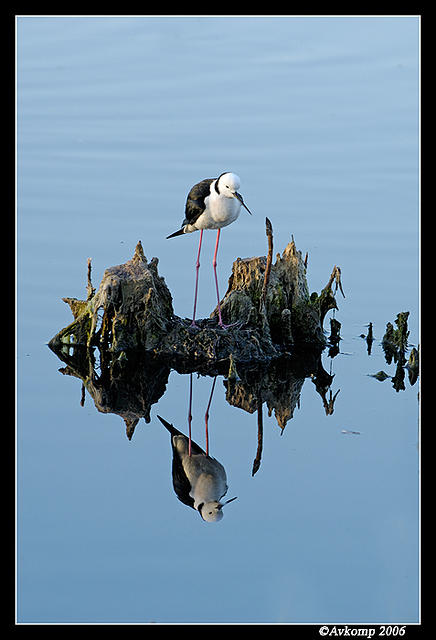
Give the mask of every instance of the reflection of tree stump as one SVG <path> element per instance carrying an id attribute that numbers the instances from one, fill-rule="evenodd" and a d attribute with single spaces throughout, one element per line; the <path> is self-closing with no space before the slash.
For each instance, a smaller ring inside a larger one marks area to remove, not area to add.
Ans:
<path id="1" fill-rule="evenodd" d="M 301 358 L 292 358 L 284 356 L 271 363 L 265 370 L 261 371 L 257 368 L 249 369 L 242 369 L 236 381 L 228 379 L 225 383 L 227 389 L 226 400 L 230 404 L 252 414 L 258 410 L 259 402 L 266 403 L 269 417 L 274 413 L 278 426 L 283 430 L 288 422 L 293 416 L 294 411 L 298 404 L 304 379 L 318 369 L 320 365 L 320 356 L 306 354 Z"/>
<path id="2" fill-rule="evenodd" d="M 51 344 L 50 348 L 66 365 L 59 370 L 62 374 L 79 378 L 82 382 L 81 406 L 85 403 L 84 389 L 88 392 L 99 412 L 119 415 L 125 422 L 127 435 L 130 440 L 141 417 L 149 424 L 152 405 L 158 402 L 165 392 L 171 368 L 161 357 L 148 353 L 130 352 L 112 353 L 95 347 L 55 345 Z M 262 404 L 266 403 L 269 417 L 274 413 L 278 426 L 283 430 L 299 404 L 301 389 L 305 379 L 317 371 L 318 378 L 322 377 L 321 353 L 310 350 L 293 355 L 285 354 L 265 364 L 239 363 L 237 370 L 231 356 L 228 371 L 225 360 L 218 364 L 210 375 L 223 375 L 227 403 L 251 414 L 257 413 L 259 430 L 262 422 Z M 256 470 L 260 464 L 262 444 L 260 437 Z M 326 371 L 322 378 L 328 381 Z"/>
<path id="3" fill-rule="evenodd" d="M 84 389 L 86 389 L 93 400 L 97 410 L 102 413 L 112 413 L 120 416 L 125 421 L 127 438 L 131 439 L 135 428 L 142 417 L 148 424 L 151 420 L 150 412 L 152 405 L 158 402 L 165 392 L 170 372 L 170 367 L 155 358 L 150 358 L 136 352 L 130 353 L 128 359 L 124 353 L 112 354 L 98 350 L 98 355 L 96 359 L 96 350 L 78 346 L 58 349 L 52 346 L 50 347 L 67 366 L 60 369 L 61 373 L 78 378 L 82 380 L 82 391 L 81 406 L 85 403 Z"/>
<path id="4" fill-rule="evenodd" d="M 149 263 L 144 255 L 141 243 L 137 244 L 133 258 L 126 263 L 106 270 L 97 292 L 92 287 L 88 270 L 88 299 L 63 298 L 71 308 L 74 318 L 73 322 L 57 334 L 50 342 L 51 347 L 65 347 L 74 345 L 95 346 L 113 354 L 126 353 L 139 350 L 164 359 L 176 368 L 188 371 L 228 362 L 231 355 L 235 363 L 266 363 L 296 348 L 322 349 L 325 345 L 322 323 L 327 309 L 337 307 L 331 288 L 339 270 L 335 267 L 329 282 L 320 295 L 309 295 L 306 279 L 306 265 L 292 240 L 272 265 L 272 228 L 267 220 L 269 247 L 268 256 L 243 259 L 238 258 L 234 263 L 227 291 L 221 303 L 224 322 L 229 324 L 237 322 L 237 326 L 224 330 L 217 325 L 217 309 L 212 313 L 210 318 L 196 321 L 200 328 L 191 328 L 189 319 L 182 319 L 174 314 L 171 295 L 163 279 L 158 273 L 158 260 L 154 257 Z"/>

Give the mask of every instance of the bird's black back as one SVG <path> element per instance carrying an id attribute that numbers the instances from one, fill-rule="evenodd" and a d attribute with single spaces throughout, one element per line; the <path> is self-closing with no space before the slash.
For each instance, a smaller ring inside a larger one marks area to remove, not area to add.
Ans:
<path id="1" fill-rule="evenodd" d="M 185 209 L 185 219 L 182 225 L 189 224 L 194 224 L 195 222 L 205 209 L 205 198 L 210 195 L 210 186 L 215 179 L 214 177 L 210 179 L 205 179 L 193 186 L 188 194 Z"/>

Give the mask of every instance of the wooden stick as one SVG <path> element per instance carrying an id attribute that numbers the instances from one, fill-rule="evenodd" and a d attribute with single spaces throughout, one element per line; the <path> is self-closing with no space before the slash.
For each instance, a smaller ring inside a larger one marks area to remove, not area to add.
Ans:
<path id="1" fill-rule="evenodd" d="M 92 298 L 95 293 L 95 288 L 93 288 L 91 280 L 91 263 L 92 259 L 88 257 L 87 266 L 87 301 L 88 301 Z"/>
<path id="2" fill-rule="evenodd" d="M 273 247 L 273 239 L 272 226 L 270 220 L 266 217 L 265 221 L 266 223 L 266 233 L 268 240 L 268 252 L 265 271 L 263 285 L 262 289 L 261 302 L 262 308 L 266 307 L 265 306 L 266 300 L 266 295 L 270 274 L 272 261 Z"/>
<path id="3" fill-rule="evenodd" d="M 255 459 L 253 463 L 252 472 L 252 476 L 254 476 L 260 466 L 261 462 L 262 451 L 263 445 L 263 425 L 262 402 L 261 398 L 259 395 L 257 410 L 258 436 L 258 443 L 256 455 Z"/>

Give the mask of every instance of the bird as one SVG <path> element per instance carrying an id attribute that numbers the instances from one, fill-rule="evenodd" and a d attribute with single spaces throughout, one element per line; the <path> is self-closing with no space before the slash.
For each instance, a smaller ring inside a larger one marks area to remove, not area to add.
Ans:
<path id="1" fill-rule="evenodd" d="M 216 522 L 221 520 L 223 516 L 223 506 L 237 499 L 237 496 L 224 502 L 220 501 L 228 490 L 225 470 L 221 463 L 207 454 L 192 440 L 192 455 L 188 455 L 188 438 L 171 424 L 158 415 L 158 418 L 171 435 L 171 443 L 173 455 L 172 466 L 172 476 L 174 490 L 179 500 L 186 505 L 198 511 L 202 519 L 207 522 Z"/>
<path id="2" fill-rule="evenodd" d="M 192 187 L 188 194 L 185 207 L 185 217 L 179 230 L 169 235 L 167 239 L 200 230 L 200 235 L 196 265 L 196 273 L 192 327 L 198 327 L 195 321 L 198 287 L 198 281 L 200 262 L 200 254 L 204 229 L 217 230 L 215 250 L 213 260 L 213 266 L 218 304 L 218 323 L 221 328 L 225 329 L 233 325 L 225 325 L 222 320 L 220 300 L 216 267 L 217 263 L 217 255 L 221 229 L 233 223 L 238 217 L 242 206 L 252 215 L 238 191 L 240 187 L 240 178 L 234 173 L 225 171 L 217 178 L 211 178 L 203 179 Z"/>

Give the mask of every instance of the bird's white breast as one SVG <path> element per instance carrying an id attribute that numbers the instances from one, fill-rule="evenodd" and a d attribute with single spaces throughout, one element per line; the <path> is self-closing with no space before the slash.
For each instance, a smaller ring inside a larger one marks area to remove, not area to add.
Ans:
<path id="1" fill-rule="evenodd" d="M 210 195 L 205 200 L 206 209 L 196 222 L 195 225 L 197 229 L 219 229 L 232 223 L 238 218 L 240 211 L 241 205 L 237 198 L 218 195 L 213 188 Z"/>
<path id="2" fill-rule="evenodd" d="M 194 499 L 196 508 L 200 502 L 218 501 L 227 490 L 226 477 L 225 471 L 221 464 L 216 460 L 202 455 L 192 455 L 191 457 L 185 456 L 183 460 L 183 467 L 192 487 L 190 494 Z"/>

